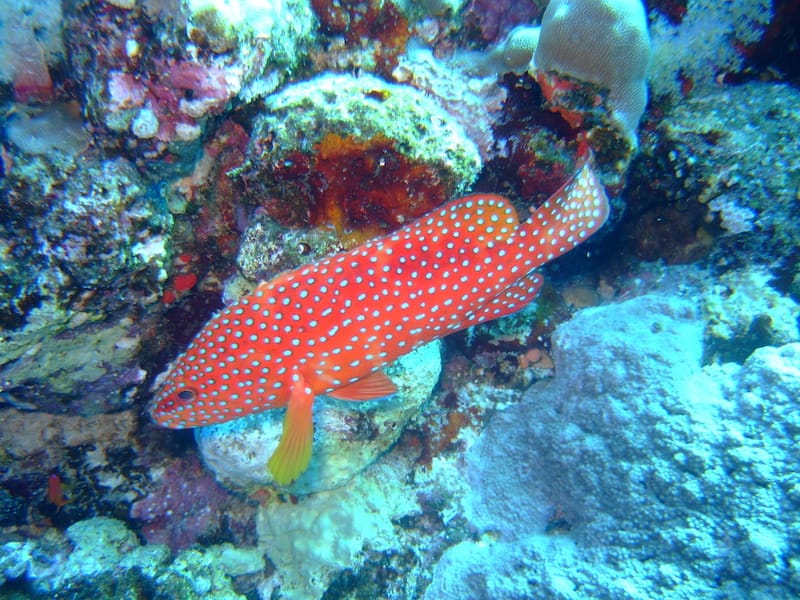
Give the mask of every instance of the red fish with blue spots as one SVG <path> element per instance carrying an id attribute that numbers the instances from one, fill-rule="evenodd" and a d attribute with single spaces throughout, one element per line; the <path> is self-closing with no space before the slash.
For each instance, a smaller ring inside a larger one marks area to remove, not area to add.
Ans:
<path id="1" fill-rule="evenodd" d="M 397 389 L 380 368 L 423 344 L 468 327 L 519 311 L 535 297 L 542 280 L 533 270 L 574 248 L 603 225 L 610 211 L 606 194 L 588 163 L 572 179 L 521 224 L 511 203 L 499 195 L 477 194 L 457 199 L 391 234 L 344 252 L 280 275 L 215 315 L 170 368 L 154 401 L 153 418 L 162 426 L 179 429 L 215 424 L 273 408 L 286 407 L 281 439 L 267 466 L 278 484 L 290 484 L 305 470 L 311 458 L 313 434 L 312 405 L 316 395 L 360 401 L 390 396 Z"/>

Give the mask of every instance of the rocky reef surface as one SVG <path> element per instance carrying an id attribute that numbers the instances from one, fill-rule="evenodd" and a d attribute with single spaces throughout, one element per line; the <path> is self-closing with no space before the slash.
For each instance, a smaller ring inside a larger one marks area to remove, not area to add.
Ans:
<path id="1" fill-rule="evenodd" d="M 495 416 L 465 457 L 471 492 L 464 498 L 465 517 L 482 535 L 448 548 L 438 564 L 425 598 L 464 597 L 612 598 L 713 596 L 790 598 L 800 589 L 793 548 L 797 545 L 798 478 L 792 466 L 798 458 L 794 441 L 799 425 L 795 403 L 800 382 L 800 344 L 756 349 L 745 362 L 702 365 L 704 323 L 694 299 L 656 292 L 618 304 L 584 310 L 555 331 L 554 359 L 561 370 L 552 381 L 535 385 L 515 405 Z"/>

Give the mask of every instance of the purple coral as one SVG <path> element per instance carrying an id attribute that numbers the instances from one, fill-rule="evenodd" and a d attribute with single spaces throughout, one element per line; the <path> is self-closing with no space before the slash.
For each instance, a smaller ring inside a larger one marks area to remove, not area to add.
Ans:
<path id="1" fill-rule="evenodd" d="M 464 12 L 464 22 L 476 28 L 485 42 L 492 43 L 498 40 L 518 25 L 527 25 L 533 23 L 542 12 L 541 6 L 547 3 L 540 0 L 472 0 Z"/>
<path id="2" fill-rule="evenodd" d="M 188 547 L 204 538 L 220 534 L 224 528 L 226 513 L 235 500 L 206 472 L 196 457 L 175 460 L 168 466 L 150 494 L 134 503 L 131 508 L 130 517 L 143 521 L 141 532 L 149 543 L 163 543 L 176 550 Z"/>

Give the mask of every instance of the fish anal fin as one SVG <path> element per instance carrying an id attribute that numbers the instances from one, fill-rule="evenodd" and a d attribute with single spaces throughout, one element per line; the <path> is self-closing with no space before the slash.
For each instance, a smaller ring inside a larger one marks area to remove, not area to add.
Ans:
<path id="1" fill-rule="evenodd" d="M 397 387 L 387 375 L 382 371 L 378 370 L 371 373 L 355 382 L 346 385 L 326 394 L 327 396 L 341 400 L 354 401 L 367 401 L 387 397 L 397 392 Z"/>
<path id="2" fill-rule="evenodd" d="M 281 485 L 288 485 L 297 479 L 307 468 L 311 458 L 313 438 L 313 408 L 314 393 L 306 384 L 302 376 L 298 376 L 293 384 L 283 423 L 283 429 L 279 444 L 267 463 L 267 467 L 275 482 Z"/>
<path id="3" fill-rule="evenodd" d="M 461 322 L 460 327 L 464 328 L 503 317 L 515 313 L 529 304 L 538 293 L 543 282 L 543 278 L 535 272 L 516 281 L 481 307 L 473 312 L 468 319 Z"/>

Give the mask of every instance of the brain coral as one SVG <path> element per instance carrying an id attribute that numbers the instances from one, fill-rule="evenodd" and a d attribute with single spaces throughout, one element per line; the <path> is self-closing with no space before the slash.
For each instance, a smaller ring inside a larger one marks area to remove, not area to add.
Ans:
<path id="1" fill-rule="evenodd" d="M 578 80 L 595 84 L 608 90 L 608 108 L 621 131 L 635 144 L 636 138 L 635 132 L 647 101 L 647 90 L 645 81 L 651 50 L 644 8 L 640 0 L 552 0 L 543 14 L 540 36 L 533 60 L 534 68 L 539 72 L 553 71 Z"/>

